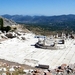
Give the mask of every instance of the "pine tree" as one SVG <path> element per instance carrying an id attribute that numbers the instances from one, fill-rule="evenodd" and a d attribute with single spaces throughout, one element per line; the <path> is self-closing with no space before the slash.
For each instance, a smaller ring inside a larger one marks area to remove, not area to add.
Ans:
<path id="1" fill-rule="evenodd" d="M 4 19 L 0 18 L 0 30 L 3 31 L 3 20 Z"/>

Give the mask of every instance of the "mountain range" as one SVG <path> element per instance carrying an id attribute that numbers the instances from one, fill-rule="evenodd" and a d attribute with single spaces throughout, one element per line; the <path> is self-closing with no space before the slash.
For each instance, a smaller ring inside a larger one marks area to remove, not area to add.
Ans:
<path id="1" fill-rule="evenodd" d="M 6 15 L 1 15 L 1 16 L 6 18 L 9 19 L 16 21 L 14 22 L 25 23 L 48 23 L 46 24 L 55 23 L 60 23 L 70 21 L 75 21 L 75 15 L 71 14 L 67 15 L 63 15 L 53 16 L 33 16 L 25 15 L 27 16 L 21 15 L 12 15 L 4 14 Z"/>
<path id="2" fill-rule="evenodd" d="M 67 31 L 68 32 L 74 31 L 75 32 L 75 15 L 74 14 L 69 14 L 69 15 L 58 15 L 58 16 L 29 16 L 29 15 L 24 16 L 24 15 L 8 15 L 9 14 L 1 15 L 2 17 L 12 20 L 18 23 L 24 24 L 29 26 L 26 27 L 30 30 L 33 30 L 33 28 L 35 29 L 35 27 L 42 27 L 40 29 L 42 28 L 42 31 L 43 31 L 43 29 L 48 31 Z M 36 26 L 34 27 L 34 26 Z"/>

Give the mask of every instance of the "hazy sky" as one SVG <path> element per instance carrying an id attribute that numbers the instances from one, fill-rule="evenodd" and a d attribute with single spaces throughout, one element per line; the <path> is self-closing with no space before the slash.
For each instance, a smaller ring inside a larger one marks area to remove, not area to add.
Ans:
<path id="1" fill-rule="evenodd" d="M 75 14 L 75 0 L 0 0 L 0 15 L 6 14 L 15 15 L 13 14 L 26 15 L 47 15 L 48 16 L 55 15 L 70 14 Z"/>

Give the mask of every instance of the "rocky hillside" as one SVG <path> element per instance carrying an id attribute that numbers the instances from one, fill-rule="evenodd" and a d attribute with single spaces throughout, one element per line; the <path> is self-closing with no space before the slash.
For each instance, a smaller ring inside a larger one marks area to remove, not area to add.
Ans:
<path id="1" fill-rule="evenodd" d="M 4 26 L 6 26 L 17 25 L 17 23 L 12 20 L 5 18 L 1 16 L 0 17 L 1 18 L 3 18 L 4 22 Z"/>
<path id="2" fill-rule="evenodd" d="M 3 18 L 4 24 L 4 26 L 10 26 L 12 31 L 14 28 L 17 33 L 18 32 L 28 32 L 26 33 L 31 32 L 22 25 L 18 24 L 14 21 L 10 19 L 5 18 L 1 16 L 0 17 L 1 18 Z M 16 28 L 17 29 L 15 29 L 15 28 Z"/>

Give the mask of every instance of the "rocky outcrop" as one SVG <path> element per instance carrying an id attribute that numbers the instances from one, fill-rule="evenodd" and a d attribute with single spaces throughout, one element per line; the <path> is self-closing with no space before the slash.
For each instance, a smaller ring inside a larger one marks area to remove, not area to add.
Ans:
<path id="1" fill-rule="evenodd" d="M 6 18 L 0 16 L 0 18 L 2 18 L 4 22 L 4 26 L 6 26 L 17 25 L 17 23 L 12 20 L 10 20 Z"/>

